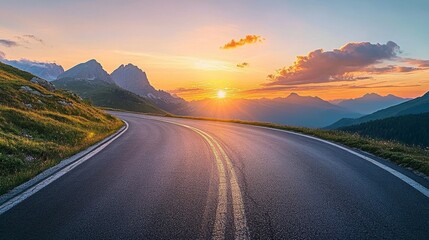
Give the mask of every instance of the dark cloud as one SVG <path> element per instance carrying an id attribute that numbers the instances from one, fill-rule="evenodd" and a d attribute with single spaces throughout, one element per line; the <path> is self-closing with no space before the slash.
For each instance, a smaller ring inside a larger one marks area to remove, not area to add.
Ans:
<path id="1" fill-rule="evenodd" d="M 44 44 L 44 41 L 40 38 L 39 38 L 34 35 L 22 35 L 22 38 L 24 38 L 39 42 L 39 43 Z"/>
<path id="2" fill-rule="evenodd" d="M 19 45 L 16 41 L 5 39 L 0 39 L 0 45 L 2 45 L 6 47 L 14 47 L 19 46 Z"/>
<path id="3" fill-rule="evenodd" d="M 244 68 L 249 66 L 249 63 L 245 62 L 241 63 L 240 63 L 236 65 L 238 68 Z"/>
<path id="4" fill-rule="evenodd" d="M 390 41 L 385 44 L 372 44 L 368 42 L 353 43 L 349 43 L 339 49 L 335 49 L 331 51 L 326 51 L 319 49 L 309 53 L 307 56 L 298 56 L 296 62 L 291 66 L 280 69 L 274 74 L 268 76 L 271 82 L 264 85 L 295 85 L 313 83 L 319 83 L 343 81 L 353 81 L 357 80 L 368 79 L 368 77 L 355 77 L 355 73 L 367 72 L 369 68 L 380 63 L 384 60 L 395 60 L 400 51 L 399 46 L 395 43 Z M 374 72 L 376 71 L 381 72 L 383 69 L 370 68 Z M 385 70 L 393 71 L 390 68 Z"/>
<path id="5" fill-rule="evenodd" d="M 16 47 L 21 46 L 19 47 L 29 48 L 28 46 L 31 44 L 36 42 L 41 44 L 45 46 L 45 42 L 40 38 L 34 35 L 26 34 L 28 35 L 14 36 L 15 40 L 5 39 L 0 39 L 0 45 L 2 45 L 6 47 Z"/>
<path id="6" fill-rule="evenodd" d="M 235 48 L 248 44 L 253 44 L 258 42 L 262 42 L 264 40 L 261 36 L 255 35 L 246 35 L 246 37 L 241 39 L 237 40 L 232 39 L 232 40 L 220 48 L 223 49 L 231 49 Z"/>

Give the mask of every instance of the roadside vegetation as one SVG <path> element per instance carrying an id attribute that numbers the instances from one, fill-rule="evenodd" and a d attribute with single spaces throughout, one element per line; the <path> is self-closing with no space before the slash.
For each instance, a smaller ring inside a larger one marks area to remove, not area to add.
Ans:
<path id="1" fill-rule="evenodd" d="M 114 108 L 144 113 L 166 114 L 165 112 L 146 99 L 133 93 L 123 89 L 116 85 L 102 80 L 78 80 L 70 78 L 65 78 L 58 80 L 52 82 L 57 88 L 69 90 L 77 94 L 83 98 L 89 101 L 98 107 Z"/>
<path id="2" fill-rule="evenodd" d="M 407 144 L 429 148 L 429 112 L 424 113 L 405 115 L 377 120 L 367 122 L 355 125 L 339 128 L 340 130 L 353 133 L 357 133 L 363 136 L 374 137 L 372 138 L 392 140 Z"/>
<path id="3" fill-rule="evenodd" d="M 338 130 L 328 130 L 289 126 L 270 123 L 235 120 L 228 120 L 207 118 L 182 116 L 167 114 L 166 117 L 182 118 L 223 122 L 228 122 L 266 127 L 286 130 L 305 134 L 323 139 L 368 152 L 377 156 L 394 162 L 403 167 L 411 169 L 429 176 L 429 148 L 407 145 L 397 142 L 383 140 L 372 138 L 355 133 L 351 133 Z"/>
<path id="4" fill-rule="evenodd" d="M 51 84 L 43 80 L 35 80 L 34 76 L 7 65 L 0 63 L 0 194 L 3 194 L 14 187 L 30 179 L 44 170 L 58 163 L 62 160 L 92 145 L 118 130 L 123 125 L 121 121 L 97 109 L 80 99 L 77 95 L 61 90 L 55 90 Z"/>

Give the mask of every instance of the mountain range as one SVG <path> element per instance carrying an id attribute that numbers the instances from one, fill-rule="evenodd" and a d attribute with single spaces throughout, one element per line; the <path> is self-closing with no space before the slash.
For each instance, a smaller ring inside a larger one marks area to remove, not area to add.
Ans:
<path id="1" fill-rule="evenodd" d="M 176 113 L 183 113 L 186 108 L 186 102 L 184 99 L 174 96 L 167 92 L 162 90 L 157 90 L 150 84 L 145 72 L 136 66 L 132 64 L 128 64 L 126 65 L 121 65 L 115 70 L 111 74 L 113 81 L 120 87 L 152 101 L 156 105 L 161 108 L 169 112 Z"/>
<path id="2" fill-rule="evenodd" d="M 352 99 L 337 100 L 330 103 L 334 103 L 334 104 L 358 113 L 365 114 L 369 114 L 381 109 L 387 108 L 401 103 L 411 99 L 401 98 L 390 94 L 386 96 L 382 96 L 375 93 L 368 93 L 361 97 Z"/>
<path id="3" fill-rule="evenodd" d="M 81 63 L 75 66 L 61 74 L 56 78 L 58 79 L 62 79 L 66 78 L 78 80 L 99 80 L 103 81 L 107 83 L 113 83 L 113 81 L 111 77 L 103 68 L 101 64 L 94 59 L 93 59 L 83 63 Z"/>
<path id="4" fill-rule="evenodd" d="M 358 117 L 363 115 L 351 111 L 342 107 L 334 105 L 317 97 L 300 96 L 294 92 L 285 98 L 265 99 L 211 99 L 189 102 L 190 110 L 190 115 L 225 119 L 239 119 L 243 120 L 271 122 L 296 126 L 315 127 L 323 127 L 332 123 L 341 118 L 348 117 Z"/>
<path id="5" fill-rule="evenodd" d="M 155 113 L 165 113 L 165 112 L 146 99 L 124 89 L 116 85 L 109 74 L 103 69 L 102 65 L 95 60 L 89 60 L 88 62 L 82 63 L 75 66 L 58 76 L 58 79 L 52 82 L 57 88 L 69 90 L 77 94 L 81 97 L 89 100 L 94 104 L 98 106 L 133 111 Z"/>
<path id="6" fill-rule="evenodd" d="M 383 119 L 391 117 L 395 117 L 400 116 L 411 114 L 418 114 L 422 113 L 429 112 L 429 92 L 428 92 L 422 96 L 402 103 L 385 109 L 380 110 L 368 115 L 363 116 L 359 118 L 345 118 L 338 121 L 333 124 L 325 128 L 329 129 L 335 129 L 344 127 L 363 123 L 375 120 Z"/>

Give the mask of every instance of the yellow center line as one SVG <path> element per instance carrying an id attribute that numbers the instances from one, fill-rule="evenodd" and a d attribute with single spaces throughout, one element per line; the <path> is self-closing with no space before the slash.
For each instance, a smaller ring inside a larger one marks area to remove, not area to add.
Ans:
<path id="1" fill-rule="evenodd" d="M 216 212 L 214 228 L 212 234 L 212 238 L 217 240 L 221 240 L 225 238 L 225 232 L 227 216 L 227 179 L 225 169 L 222 161 L 213 143 L 203 134 L 197 130 L 189 126 L 187 127 L 196 132 L 204 138 L 209 144 L 215 156 L 218 173 L 219 177 L 218 194 L 218 202 Z M 185 126 L 187 125 L 182 125 Z"/>
<path id="2" fill-rule="evenodd" d="M 234 225 L 234 239 L 250 239 L 245 212 L 244 203 L 240 187 L 238 183 L 237 176 L 231 161 L 225 151 L 217 141 L 209 134 L 197 128 L 176 122 L 161 120 L 157 119 L 160 121 L 175 124 L 189 129 L 202 136 L 209 145 L 214 154 L 219 177 L 218 179 L 219 183 L 218 190 L 218 200 L 214 226 L 212 234 L 212 239 L 221 240 L 225 239 L 225 233 L 227 217 L 227 196 L 228 184 L 225 167 L 222 158 L 223 158 L 230 176 L 229 183 L 231 189 Z"/>
<path id="3" fill-rule="evenodd" d="M 207 134 L 208 137 L 215 143 L 222 155 L 225 161 L 230 174 L 230 182 L 231 190 L 233 205 L 233 210 L 235 230 L 235 239 L 250 239 L 245 212 L 244 204 L 243 200 L 242 195 L 236 174 L 232 162 L 224 150 L 217 141 L 213 139 L 214 138 Z"/>

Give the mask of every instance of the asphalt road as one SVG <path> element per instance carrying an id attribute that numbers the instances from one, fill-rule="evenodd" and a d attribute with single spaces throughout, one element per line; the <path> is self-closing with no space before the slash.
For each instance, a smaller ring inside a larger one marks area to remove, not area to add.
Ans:
<path id="1" fill-rule="evenodd" d="M 52 183 L 0 216 L 0 239 L 215 239 L 429 239 L 429 198 L 392 174 L 369 162 L 337 147 L 322 142 L 288 133 L 237 124 L 181 119 L 161 118 L 125 113 L 115 113 L 130 124 L 128 131 L 95 156 Z M 409 176 L 428 188 L 428 181 L 413 175 L 409 172 L 384 161 L 379 161 Z"/>

